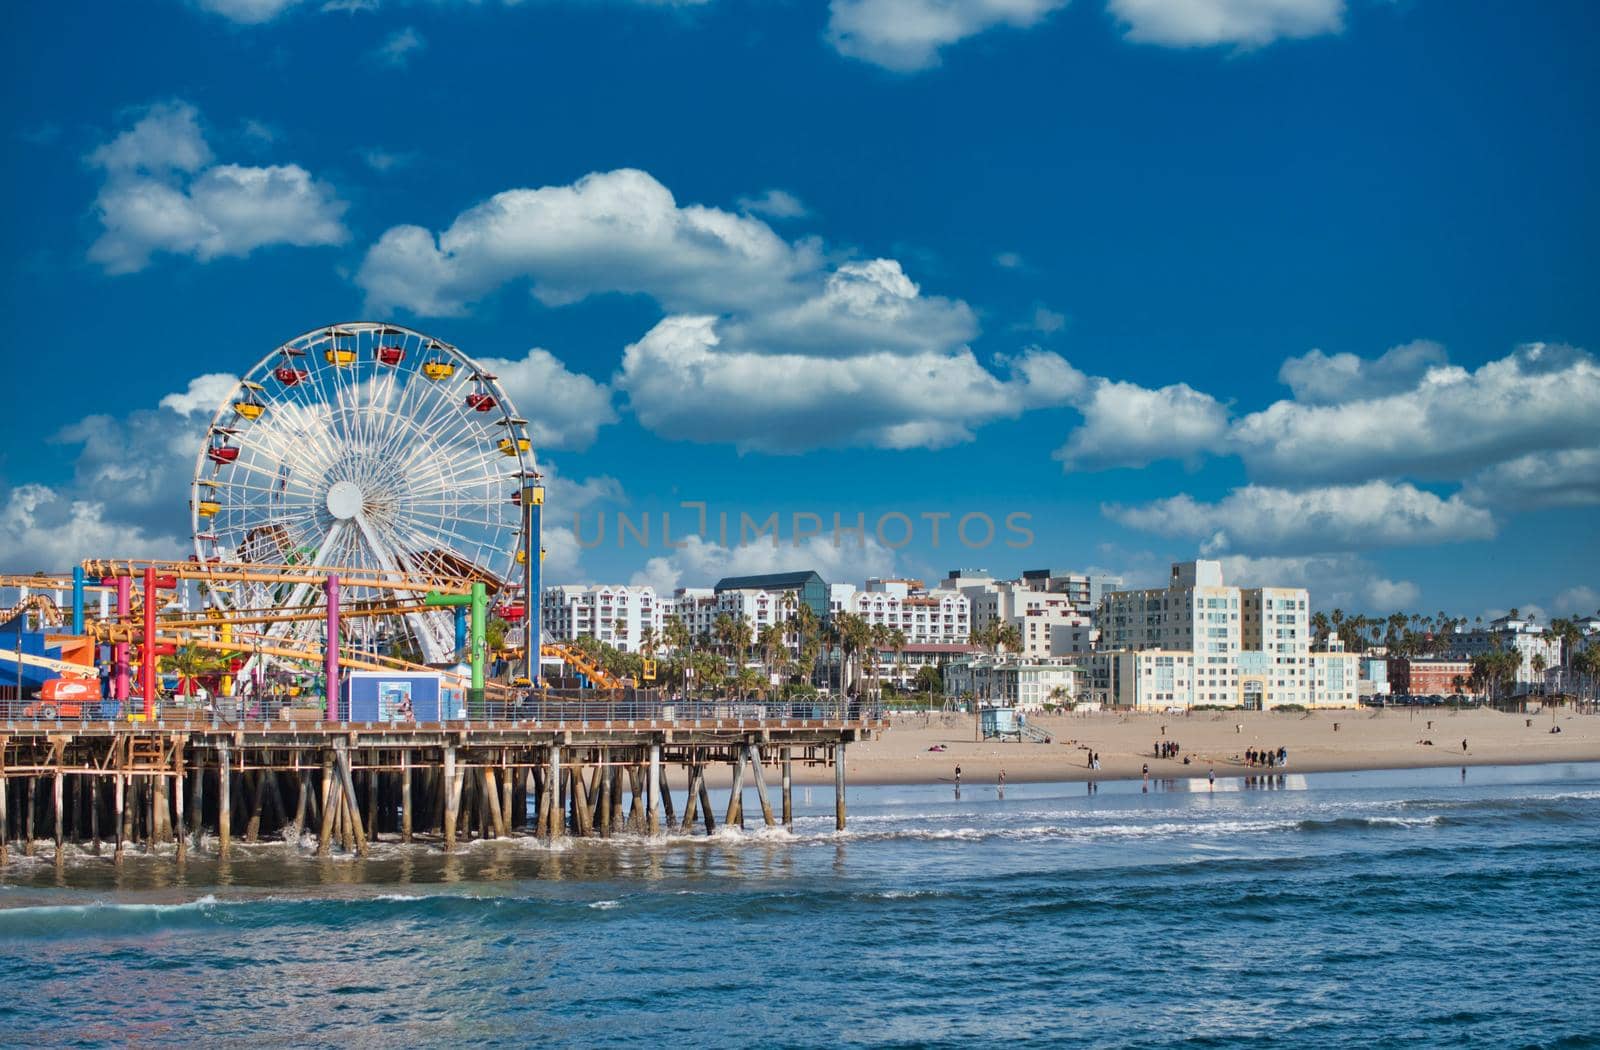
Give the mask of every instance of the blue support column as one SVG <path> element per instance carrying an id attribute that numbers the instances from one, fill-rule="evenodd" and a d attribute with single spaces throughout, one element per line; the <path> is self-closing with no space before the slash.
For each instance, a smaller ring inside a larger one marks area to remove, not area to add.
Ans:
<path id="1" fill-rule="evenodd" d="M 81 636 L 84 632 L 85 571 L 80 564 L 74 567 L 72 573 L 72 634 Z"/>
<path id="2" fill-rule="evenodd" d="M 457 606 L 454 610 L 454 633 L 455 657 L 458 661 L 466 658 L 467 638 L 467 608 L 463 606 Z"/>

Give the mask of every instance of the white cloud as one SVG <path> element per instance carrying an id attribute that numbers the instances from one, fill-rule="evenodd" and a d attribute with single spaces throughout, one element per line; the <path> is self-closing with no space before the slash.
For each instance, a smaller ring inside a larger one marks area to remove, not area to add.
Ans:
<path id="1" fill-rule="evenodd" d="M 1542 450 L 1587 447 L 1600 445 L 1600 415 L 1591 408 L 1600 401 L 1600 368 L 1589 354 L 1565 346 L 1531 343 L 1474 371 L 1448 365 L 1430 368 L 1412 389 L 1390 395 L 1327 405 L 1309 405 L 1287 399 L 1241 419 L 1234 427 L 1232 444 L 1255 476 L 1338 481 L 1400 475 L 1457 480 L 1484 466 Z"/>
<path id="2" fill-rule="evenodd" d="M 1529 454 L 1492 466 L 1470 477 L 1462 495 L 1470 502 L 1507 511 L 1526 510 L 1547 507 L 1600 505 L 1600 446 Z"/>
<path id="3" fill-rule="evenodd" d="M 26 484 L 13 489 L 4 507 L 0 507 L 0 570 L 16 573 L 61 572 L 85 558 L 110 553 L 125 557 L 171 557 L 178 551 L 180 541 L 174 536 L 152 536 L 122 523 L 107 520 L 107 503 L 95 500 L 69 498 L 45 485 Z"/>
<path id="4" fill-rule="evenodd" d="M 609 388 L 584 374 L 571 372 L 550 352 L 541 348 L 533 348 L 521 359 L 481 358 L 480 363 L 497 376 L 512 400 L 528 418 L 529 437 L 536 452 L 550 448 L 583 449 L 592 444 L 600 427 L 617 421 Z"/>
<path id="5" fill-rule="evenodd" d="M 1578 585 L 1563 591 L 1554 598 L 1553 606 L 1559 610 L 1566 610 L 1557 614 L 1562 616 L 1577 615 L 1595 615 L 1600 609 L 1600 591 L 1585 585 Z"/>
<path id="6" fill-rule="evenodd" d="M 827 39 L 839 53 L 899 72 L 911 72 L 938 65 L 940 49 L 998 26 L 1028 28 L 1066 4 L 1067 0 L 831 0 Z"/>
<path id="7" fill-rule="evenodd" d="M 241 24 L 261 24 L 272 20 L 291 8 L 299 5 L 303 0 L 196 0 L 200 8 Z"/>
<path id="8" fill-rule="evenodd" d="M 1292 557 L 1255 557 L 1231 555 L 1222 558 L 1224 579 L 1231 584 L 1244 587 L 1285 586 L 1307 588 L 1314 608 L 1328 610 L 1338 608 L 1376 612 L 1413 607 L 1420 597 L 1420 589 L 1412 581 L 1388 579 L 1367 561 L 1351 554 L 1335 554 Z"/>
<path id="9" fill-rule="evenodd" d="M 1291 388 L 1297 401 L 1312 404 L 1330 404 L 1393 394 L 1414 388 L 1431 368 L 1447 364 L 1446 352 L 1440 344 L 1426 340 L 1418 340 L 1392 348 L 1376 359 L 1364 359 L 1350 353 L 1327 355 L 1315 349 L 1302 356 L 1286 360 L 1280 368 L 1279 380 Z"/>
<path id="10" fill-rule="evenodd" d="M 1262 46 L 1282 38 L 1303 38 L 1342 31 L 1346 0 L 1109 0 L 1108 10 L 1127 27 L 1126 36 L 1132 41 L 1177 47 L 1211 46 L 1229 44 L 1251 47 Z"/>
<path id="11" fill-rule="evenodd" d="M 1250 485 L 1234 490 L 1217 503 L 1202 503 L 1185 494 L 1134 507 L 1108 505 L 1102 510 L 1123 525 L 1163 535 L 1201 539 L 1203 552 L 1308 553 L 1386 546 L 1428 544 L 1493 538 L 1497 530 L 1490 512 L 1466 503 L 1456 494 L 1446 499 L 1408 484 L 1373 481 L 1365 484 L 1296 490 Z"/>
<path id="12" fill-rule="evenodd" d="M 867 351 L 907 354 L 941 354 L 955 351 L 977 334 L 978 326 L 972 310 L 965 303 L 935 296 L 923 296 L 895 259 L 876 259 L 864 262 L 842 264 L 826 277 L 821 291 L 794 304 L 747 312 L 723 325 L 723 337 L 729 349 L 771 352 L 802 350 L 828 356 L 857 356 Z"/>
<path id="13" fill-rule="evenodd" d="M 740 197 L 737 203 L 740 209 L 745 212 L 780 220 L 804 217 L 809 214 L 809 210 L 796 196 L 781 189 L 768 189 L 759 195 L 751 197 Z"/>
<path id="14" fill-rule="evenodd" d="M 644 171 L 624 169 L 587 175 L 572 185 L 507 190 L 464 212 L 438 236 L 418 226 L 393 226 L 369 250 L 357 277 L 373 310 L 403 307 L 427 316 L 460 315 L 471 304 L 509 281 L 526 280 L 537 298 L 549 305 L 569 303 L 603 291 L 650 294 L 669 309 L 724 309 L 793 295 L 792 281 L 815 271 L 820 263 L 814 246 L 788 244 L 759 219 L 697 205 L 679 206 L 669 190 Z"/>
<path id="15" fill-rule="evenodd" d="M 104 231 L 91 248 L 88 257 L 113 274 L 135 272 L 146 266 L 155 252 L 191 255 L 204 262 L 222 256 L 242 256 L 271 243 L 304 246 L 340 244 L 348 237 L 340 218 L 346 206 L 326 184 L 315 181 L 305 169 L 293 164 L 262 167 L 210 163 L 212 155 L 200 131 L 198 113 L 190 104 L 178 102 L 151 106 L 135 125 L 89 155 L 90 163 L 104 170 L 107 178 L 95 202 Z"/>
<path id="16" fill-rule="evenodd" d="M 197 412 L 209 417 L 219 408 L 227 397 L 238 387 L 239 377 L 229 373 L 207 373 L 190 380 L 186 391 L 165 395 L 159 402 L 159 407 L 168 409 L 186 418 Z"/>
<path id="17" fill-rule="evenodd" d="M 810 537 L 803 542 L 756 543 L 726 547 L 692 533 L 685 537 L 684 546 L 671 554 L 653 557 L 631 579 L 632 585 L 651 585 L 658 593 L 671 594 L 678 586 L 707 586 L 724 577 L 790 571 L 815 570 L 827 581 L 859 580 L 894 573 L 895 553 L 869 536 L 859 543 L 854 536 L 841 534 L 837 545 L 832 535 Z"/>
<path id="18" fill-rule="evenodd" d="M 1005 251 L 997 254 L 994 258 L 994 264 L 1002 268 L 1015 270 L 1024 268 L 1026 264 L 1020 254 L 1012 251 Z"/>
<path id="19" fill-rule="evenodd" d="M 1093 470 L 1121 466 L 1138 467 L 1158 459 L 1177 458 L 1194 465 L 1202 455 L 1221 449 L 1227 430 L 1227 407 L 1214 398 L 1181 383 L 1154 389 L 1103 378 L 1095 380 L 1088 398 L 1077 403 L 1085 421 L 1053 455 L 1068 470 Z"/>
<path id="20" fill-rule="evenodd" d="M 1017 414 L 1025 404 L 1054 397 L 1063 374 L 1036 352 L 1016 362 L 1011 379 L 1002 380 L 983 368 L 969 350 L 918 353 L 866 352 L 847 357 L 722 349 L 717 319 L 709 316 L 671 316 L 627 348 L 614 385 L 627 394 L 630 407 L 644 426 L 667 438 L 708 442 L 731 442 L 744 451 L 795 452 L 818 447 L 936 448 L 971 440 L 974 425 Z M 1035 374 L 1040 386 L 1029 388 Z"/>
<path id="21" fill-rule="evenodd" d="M 412 58 L 426 48 L 426 39 L 413 27 L 407 26 L 395 31 L 380 45 L 375 54 L 376 59 L 382 64 L 401 69 L 408 65 Z"/>

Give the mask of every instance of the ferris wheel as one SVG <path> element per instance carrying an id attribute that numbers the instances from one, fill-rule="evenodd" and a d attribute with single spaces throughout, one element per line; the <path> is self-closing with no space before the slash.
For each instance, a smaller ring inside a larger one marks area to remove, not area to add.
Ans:
<path id="1" fill-rule="evenodd" d="M 526 559 L 521 495 L 524 479 L 538 477 L 527 431 L 496 378 L 455 347 L 405 327 L 363 322 L 317 328 L 277 347 L 249 371 L 214 416 L 196 460 L 190 501 L 195 555 L 202 562 L 315 565 L 413 575 L 477 578 L 498 591 Z M 413 608 L 391 621 L 363 620 L 358 628 L 376 637 L 409 633 L 425 663 L 447 663 L 455 650 L 451 613 Z M 302 584 L 209 583 L 209 603 L 223 611 L 290 611 L 320 602 L 320 589 Z M 292 621 L 269 629 L 280 634 L 314 631 L 315 625 Z M 346 601 L 394 599 L 394 595 L 345 591 Z"/>

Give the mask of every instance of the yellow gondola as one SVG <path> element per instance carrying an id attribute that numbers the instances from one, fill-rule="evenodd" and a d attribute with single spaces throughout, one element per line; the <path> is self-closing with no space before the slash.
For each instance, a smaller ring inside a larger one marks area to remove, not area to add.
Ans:
<path id="1" fill-rule="evenodd" d="M 234 410 L 242 417 L 248 420 L 257 420 L 264 413 L 265 407 L 262 403 L 250 401 L 234 402 Z"/>
<path id="2" fill-rule="evenodd" d="M 502 438 L 498 444 L 498 448 L 506 457 L 515 457 L 519 452 L 526 453 L 531 450 L 531 440 L 525 437 L 520 437 L 514 440 L 510 438 Z"/>
<path id="3" fill-rule="evenodd" d="M 197 509 L 198 513 L 201 517 L 208 518 L 213 516 L 220 511 L 221 505 L 219 501 L 211 500 L 202 500 L 197 503 Z"/>
<path id="4" fill-rule="evenodd" d="M 425 363 L 422 367 L 422 372 L 425 377 L 434 381 L 444 380 L 454 375 L 456 369 L 454 364 L 447 361 L 436 360 Z"/>
<path id="5" fill-rule="evenodd" d="M 347 367 L 355 363 L 357 354 L 354 350 L 334 347 L 325 351 L 325 360 L 330 364 L 340 367 Z"/>

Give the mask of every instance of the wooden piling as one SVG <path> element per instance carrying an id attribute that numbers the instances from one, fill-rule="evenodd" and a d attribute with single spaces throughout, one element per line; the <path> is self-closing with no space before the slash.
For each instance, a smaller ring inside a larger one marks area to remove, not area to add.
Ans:
<path id="1" fill-rule="evenodd" d="M 232 759 L 230 746 L 225 742 L 218 745 L 219 763 L 218 855 L 225 858 L 230 850 L 232 821 Z"/>
<path id="2" fill-rule="evenodd" d="M 729 803 L 724 820 L 725 825 L 743 825 L 742 799 L 744 756 L 742 749 L 734 748 L 733 765 Z"/>
<path id="3" fill-rule="evenodd" d="M 196 750 L 195 767 L 191 788 L 191 809 L 194 815 L 193 847 L 197 850 L 201 847 L 203 831 L 205 765 L 203 752 Z"/>
<path id="4" fill-rule="evenodd" d="M 413 834 L 412 783 L 412 752 L 409 747 L 401 751 L 401 841 L 408 844 L 412 842 Z"/>
<path id="5" fill-rule="evenodd" d="M 551 804 L 547 834 L 553 840 L 562 837 L 562 811 L 560 805 L 559 795 L 561 780 L 561 749 L 559 744 L 552 743 L 548 750 L 548 765 L 545 781 L 546 792 L 551 796 Z"/>
<path id="6" fill-rule="evenodd" d="M 114 818 L 116 830 L 114 853 L 114 863 L 120 864 L 123 859 L 126 839 L 129 833 L 129 826 L 131 819 L 127 806 L 127 775 L 118 771 L 115 775 L 114 800 Z"/>
<path id="7" fill-rule="evenodd" d="M 835 746 L 835 754 L 836 830 L 843 831 L 846 827 L 846 797 L 845 793 L 846 777 L 846 746 L 842 739 Z"/>
<path id="8" fill-rule="evenodd" d="M 363 858 L 369 854 L 369 847 L 354 789 L 348 749 L 348 745 L 342 741 L 336 744 L 335 753 L 335 760 L 341 783 L 348 802 L 347 815 L 350 825 L 350 830 L 357 850 Z"/>
<path id="9" fill-rule="evenodd" d="M 765 826 L 770 827 L 775 826 L 775 821 L 764 781 L 760 754 L 755 744 L 751 743 L 746 745 L 746 749 L 753 780 L 756 788 Z"/>
<path id="10" fill-rule="evenodd" d="M 649 765 L 647 783 L 647 832 L 652 838 L 661 834 L 660 780 L 661 773 L 660 754 L 660 745 L 653 741 L 649 746 Z"/>
<path id="11" fill-rule="evenodd" d="M 714 817 L 710 801 L 709 792 L 704 772 L 704 765 L 700 764 L 697 769 L 696 779 L 698 795 L 702 812 L 702 817 L 708 836 L 715 833 Z"/>
<path id="12" fill-rule="evenodd" d="M 782 769 L 781 778 L 781 800 L 782 822 L 785 827 L 792 830 L 793 826 L 792 783 L 792 749 L 784 746 L 781 750 Z"/>
<path id="13" fill-rule="evenodd" d="M 54 835 L 55 857 L 58 862 L 63 858 L 63 849 L 65 840 L 64 817 L 64 775 L 59 767 L 54 773 L 52 786 L 54 815 Z"/>
<path id="14" fill-rule="evenodd" d="M 176 841 L 176 854 L 179 861 L 185 861 L 187 856 L 187 826 L 185 821 L 184 790 L 185 781 L 184 750 L 181 742 L 175 747 L 173 756 L 174 766 L 174 775 L 172 797 L 175 810 L 175 822 L 174 837 Z"/>
<path id="15" fill-rule="evenodd" d="M 333 756 L 330 750 L 324 749 L 322 757 L 321 804 L 321 815 L 319 823 L 318 843 L 316 852 L 318 856 L 327 856 L 330 851 L 338 805 L 338 794 L 340 790 L 333 775 Z"/>

